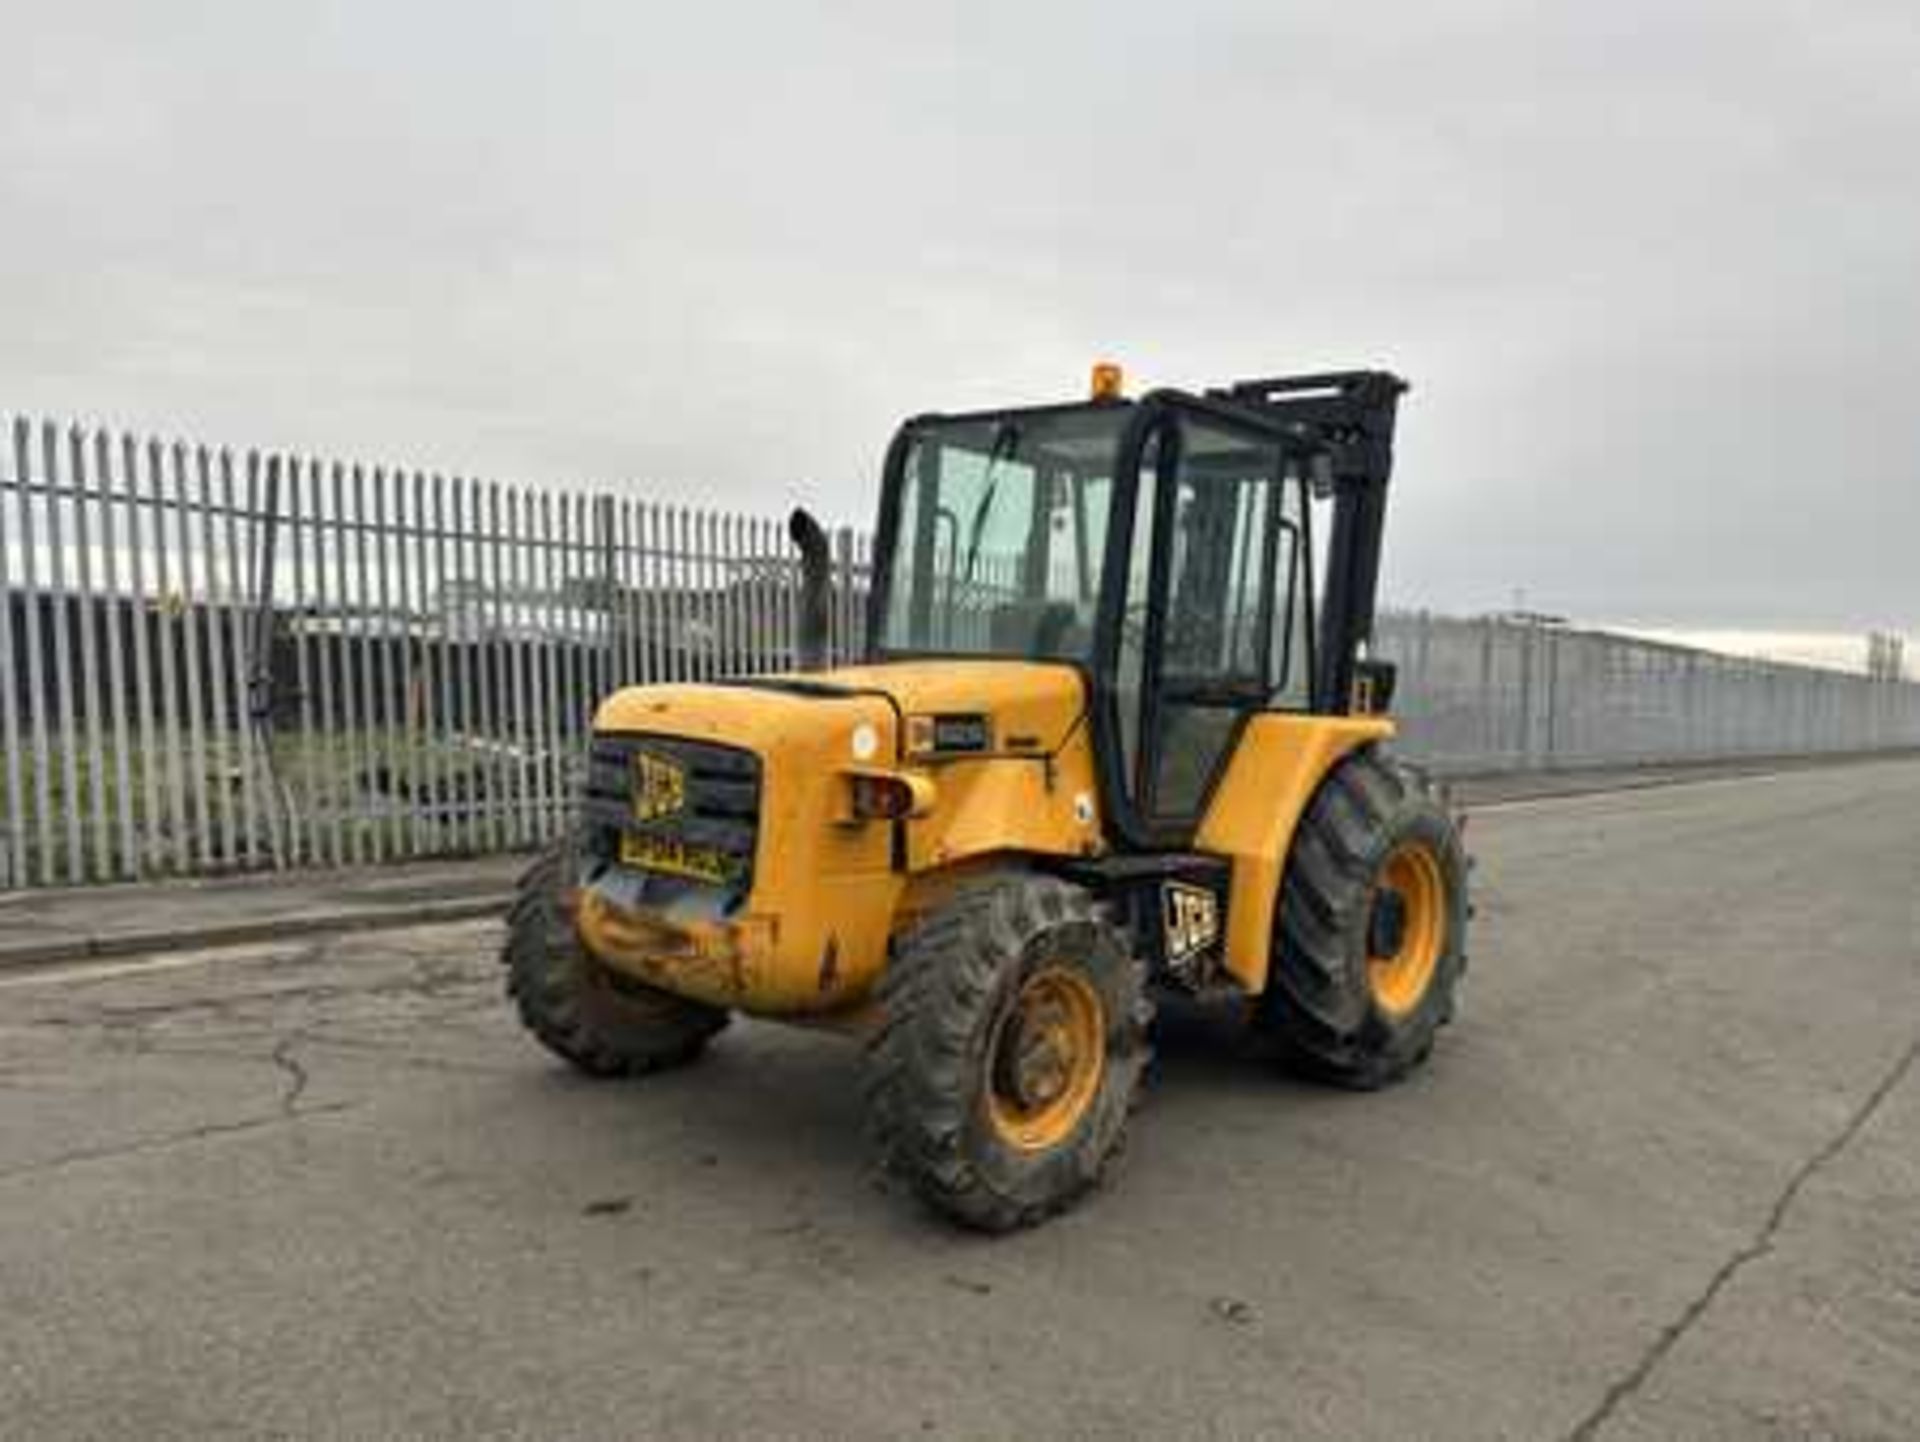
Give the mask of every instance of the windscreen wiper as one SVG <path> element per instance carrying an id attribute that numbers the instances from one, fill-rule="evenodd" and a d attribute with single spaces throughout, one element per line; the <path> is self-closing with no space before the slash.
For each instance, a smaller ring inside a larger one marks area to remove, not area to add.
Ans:
<path id="1" fill-rule="evenodd" d="M 988 457 L 984 475 L 985 487 L 970 522 L 968 546 L 961 584 L 969 587 L 975 567 L 986 520 L 997 492 L 998 480 L 996 473 L 998 466 L 1012 454 L 1019 442 L 1019 429 L 1012 421 L 1003 421 L 996 432 Z"/>

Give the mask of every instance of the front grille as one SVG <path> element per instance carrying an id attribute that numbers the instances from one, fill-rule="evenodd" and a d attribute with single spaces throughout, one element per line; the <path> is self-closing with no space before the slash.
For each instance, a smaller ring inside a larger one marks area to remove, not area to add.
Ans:
<path id="1" fill-rule="evenodd" d="M 616 860 L 622 835 L 650 836 L 719 853 L 728 862 L 729 890 L 743 896 L 750 886 L 759 819 L 761 767 L 758 757 L 748 751 L 717 744 L 651 733 L 595 736 L 591 747 L 582 816 L 593 848 L 604 860 Z M 635 806 L 636 755 L 641 751 L 678 769 L 682 783 L 675 807 L 644 821 Z"/>

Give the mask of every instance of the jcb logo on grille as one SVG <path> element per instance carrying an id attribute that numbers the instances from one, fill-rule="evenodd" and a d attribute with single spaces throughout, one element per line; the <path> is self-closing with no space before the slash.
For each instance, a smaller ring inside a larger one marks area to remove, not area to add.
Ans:
<path id="1" fill-rule="evenodd" d="M 646 751 L 637 751 L 632 757 L 633 809 L 637 820 L 646 821 L 673 815 L 681 811 L 685 801 L 685 774 L 683 768 L 671 759 Z"/>
<path id="2" fill-rule="evenodd" d="M 1169 963 L 1176 965 L 1192 958 L 1212 945 L 1218 936 L 1218 902 L 1210 889 L 1168 881 L 1163 888 L 1163 917 L 1166 952 Z"/>

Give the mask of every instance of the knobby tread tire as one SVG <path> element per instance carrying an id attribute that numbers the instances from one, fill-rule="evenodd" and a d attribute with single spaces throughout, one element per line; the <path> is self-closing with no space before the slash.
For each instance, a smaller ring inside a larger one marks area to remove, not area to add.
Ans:
<path id="1" fill-rule="evenodd" d="M 524 1026 L 547 1048 L 587 1075 L 605 1078 L 633 1076 L 688 1063 L 728 1021 L 727 1013 L 614 975 L 581 943 L 575 925 L 577 865 L 572 839 L 564 838 L 541 855 L 522 875 L 510 914 L 502 959 L 507 971 L 507 991 Z"/>
<path id="2" fill-rule="evenodd" d="M 1278 902 L 1269 983 L 1256 1013 L 1257 1023 L 1295 1070 L 1339 1086 L 1368 1091 L 1400 1080 L 1429 1057 L 1437 1030 L 1452 1018 L 1457 984 L 1466 964 L 1467 862 L 1458 825 L 1428 774 L 1369 746 L 1348 756 L 1324 779 L 1295 833 Z M 1405 1016 L 1390 1016 L 1375 1004 L 1366 974 L 1372 895 L 1387 856 L 1409 840 L 1426 843 L 1440 864 L 1446 899 L 1445 937 L 1433 976 L 1419 1003 Z"/>
<path id="3" fill-rule="evenodd" d="M 884 1165 L 935 1209 L 969 1227 L 999 1233 L 1032 1225 L 1065 1209 L 1098 1183 L 1123 1146 L 1125 1127 L 1149 1053 L 1145 966 L 1132 954 L 1126 935 L 1084 889 L 1043 873 L 1009 873 L 967 884 L 899 939 L 879 992 L 885 1019 L 868 1041 L 866 1095 L 870 1124 Z M 1019 1153 L 998 1140 L 985 1119 L 992 1039 L 1025 974 L 1040 964 L 1077 964 L 1101 993 L 1106 1025 L 1106 1063 L 1100 1089 L 1072 1136 L 1047 1152 Z"/>

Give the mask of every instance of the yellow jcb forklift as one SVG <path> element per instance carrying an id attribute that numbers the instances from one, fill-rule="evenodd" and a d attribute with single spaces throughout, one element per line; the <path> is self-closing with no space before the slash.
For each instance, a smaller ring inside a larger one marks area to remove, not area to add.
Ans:
<path id="1" fill-rule="evenodd" d="M 505 950 L 510 992 L 533 1035 L 585 1073 L 620 1077 L 691 1061 L 734 1013 L 841 1023 L 865 1039 L 871 1119 L 884 1162 L 951 1218 L 996 1232 L 1042 1220 L 1086 1192 L 1117 1148 L 1147 1060 L 1155 998 L 1175 993 L 1235 1001 L 1286 1060 L 1335 1084 L 1372 1089 L 1426 1060 L 1465 963 L 1466 863 L 1456 821 L 1423 774 L 1388 755 L 1393 668 L 1368 654 L 1400 379 L 1380 371 L 1289 377 L 1125 398 L 1116 369 L 1101 366 L 1088 401 L 910 419 L 886 452 L 863 663 L 822 669 L 829 566 L 820 527 L 799 511 L 790 527 L 803 559 L 801 665 L 794 673 L 623 689 L 599 706 L 578 826 L 525 876 Z"/>

